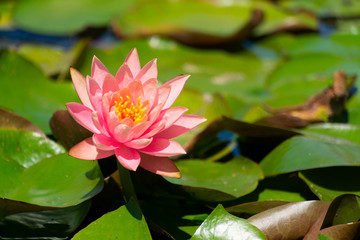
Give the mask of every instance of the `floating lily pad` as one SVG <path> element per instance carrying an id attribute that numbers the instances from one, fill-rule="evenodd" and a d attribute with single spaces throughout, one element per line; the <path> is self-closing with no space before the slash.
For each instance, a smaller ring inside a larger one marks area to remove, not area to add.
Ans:
<path id="1" fill-rule="evenodd" d="M 78 98 L 74 89 L 71 83 L 55 83 L 45 77 L 40 70 L 24 59 L 13 52 L 3 52 L 0 55 L 0 72 L 1 76 L 0 87 L 3 91 L 0 95 L 0 103 L 1 107 L 8 109 L 18 114 L 34 123 L 42 129 L 46 133 L 50 132 L 49 124 L 48 123 L 50 118 L 55 111 L 59 109 L 65 109 L 65 102 L 71 102 L 78 101 Z"/>
<path id="2" fill-rule="evenodd" d="M 72 34 L 83 30 L 87 27 L 101 27 L 108 26 L 112 17 L 116 15 L 121 15 L 131 6 L 137 1 L 124 1 L 116 2 L 109 0 L 102 1 L 90 0 L 69 1 L 53 0 L 21 0 L 16 2 L 16 6 L 14 12 L 14 22 L 19 26 L 30 31 L 46 34 L 54 34 L 59 35 Z"/>
<path id="3" fill-rule="evenodd" d="M 197 199 L 210 202 L 230 200 L 244 195 L 253 191 L 256 187 L 259 180 L 262 179 L 262 171 L 256 163 L 243 157 L 237 157 L 225 163 L 212 162 L 199 160 L 184 160 L 176 162 L 176 164 L 182 174 L 181 179 L 165 178 L 170 182 L 181 186 L 192 196 Z"/>
<path id="4" fill-rule="evenodd" d="M 204 239 L 211 239 L 218 240 L 237 239 L 241 240 L 252 239 L 256 240 L 259 239 L 263 240 L 267 239 L 265 235 L 257 228 L 245 220 L 234 216 L 230 214 L 224 209 L 222 205 L 218 205 L 214 210 L 202 224 L 197 230 L 191 240 Z"/>
<path id="5" fill-rule="evenodd" d="M 73 158 L 69 156 L 62 147 L 51 141 L 44 138 L 38 134 L 19 130 L 5 129 L 0 129 L 0 144 L 1 148 L 0 157 L 0 181 L 3 183 L 0 188 L 0 197 L 44 206 L 63 207 L 76 205 L 92 197 L 102 190 L 102 175 L 96 161 L 85 161 Z"/>
<path id="6" fill-rule="evenodd" d="M 85 228 L 80 231 L 74 236 L 74 240 L 86 239 L 90 240 L 107 239 L 137 239 L 141 240 L 152 239 L 148 228 L 146 222 L 138 205 L 136 201 L 132 199 L 127 204 L 122 206 L 116 210 L 111 212 L 104 215 L 100 218 L 90 224 Z"/>
<path id="7" fill-rule="evenodd" d="M 264 158 L 260 164 L 263 169 L 265 175 L 273 175 L 290 172 L 309 169 L 337 166 L 360 166 L 360 161 L 358 157 L 360 153 L 360 145 L 340 138 L 328 138 L 325 142 L 324 139 L 312 139 L 301 136 L 297 136 L 285 141 Z"/>

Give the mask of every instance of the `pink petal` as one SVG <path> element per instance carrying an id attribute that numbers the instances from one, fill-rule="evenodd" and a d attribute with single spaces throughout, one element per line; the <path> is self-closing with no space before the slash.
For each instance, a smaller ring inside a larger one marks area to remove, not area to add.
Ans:
<path id="1" fill-rule="evenodd" d="M 90 137 L 77 144 L 69 150 L 69 155 L 73 157 L 85 160 L 92 160 L 105 158 L 110 156 L 114 154 L 114 150 L 106 151 L 97 148 L 94 144 L 92 138 L 93 137 Z"/>
<path id="2" fill-rule="evenodd" d="M 158 81 L 155 79 L 150 79 L 143 84 L 144 99 L 150 100 L 149 101 L 149 106 L 151 110 L 153 108 L 153 106 L 157 92 L 157 85 Z"/>
<path id="3" fill-rule="evenodd" d="M 114 133 L 114 129 L 119 125 L 121 124 L 121 122 L 116 112 L 115 111 L 115 110 L 111 110 L 107 116 L 107 125 L 110 132 L 110 133 Z M 112 108 L 114 109 L 114 107 Z"/>
<path id="4" fill-rule="evenodd" d="M 96 127 L 92 119 L 92 110 L 85 106 L 81 104 L 73 102 L 69 103 L 67 103 L 66 106 L 69 112 L 74 119 L 76 121 L 85 128 L 94 133 L 100 134 L 100 130 Z"/>
<path id="5" fill-rule="evenodd" d="M 129 148 L 123 145 L 120 146 L 120 147 L 115 150 L 115 154 L 121 165 L 130 170 L 131 170 L 135 171 L 139 165 L 141 160 L 140 155 L 136 150 Z"/>
<path id="6" fill-rule="evenodd" d="M 132 131 L 131 127 L 126 124 L 121 124 L 117 126 L 116 126 L 113 133 L 115 138 L 118 142 L 123 143 L 129 141 L 131 137 L 131 133 Z"/>
<path id="7" fill-rule="evenodd" d="M 124 87 L 127 87 L 134 79 L 133 74 L 132 74 L 130 69 L 128 65 L 127 64 L 122 64 L 116 74 L 115 79 L 120 89 Z"/>
<path id="8" fill-rule="evenodd" d="M 107 93 L 106 92 L 103 96 L 102 101 L 102 113 L 105 121 L 107 120 L 107 116 L 110 111 L 111 94 Z"/>
<path id="9" fill-rule="evenodd" d="M 99 112 L 95 111 L 96 112 L 92 112 L 92 120 L 96 128 L 103 134 L 109 137 L 110 136 L 108 132 L 107 127 L 104 120 L 102 115 Z"/>
<path id="10" fill-rule="evenodd" d="M 129 142 L 123 144 L 130 148 L 137 149 L 141 149 L 146 147 L 152 142 L 152 138 L 144 138 L 140 139 L 136 139 Z"/>
<path id="11" fill-rule="evenodd" d="M 136 125 L 132 128 L 131 139 L 135 139 L 138 138 L 148 129 L 151 124 L 150 122 L 142 122 Z"/>
<path id="12" fill-rule="evenodd" d="M 179 178 L 181 177 L 181 173 L 171 159 L 164 157 L 157 157 L 144 154 L 141 154 L 141 158 L 140 167 L 141 167 L 147 170 L 156 174 L 168 177 L 172 177 Z"/>
<path id="13" fill-rule="evenodd" d="M 73 84 L 76 91 L 79 97 L 79 98 L 84 105 L 92 109 L 92 107 L 88 94 L 86 84 L 86 80 L 84 76 L 78 71 L 75 68 L 71 67 L 70 68 L 70 72 Z"/>
<path id="14" fill-rule="evenodd" d="M 148 80 L 153 78 L 156 79 L 157 79 L 158 72 L 157 67 L 157 59 L 153 59 L 144 66 L 136 76 L 135 74 L 137 80 L 139 80 L 143 83 L 144 83 Z"/>
<path id="15" fill-rule="evenodd" d="M 170 139 L 178 136 L 189 131 L 197 126 L 202 123 L 206 121 L 207 120 L 203 117 L 196 115 L 187 114 L 182 116 L 171 126 L 167 129 L 158 133 L 153 137 L 165 138 Z"/>
<path id="16" fill-rule="evenodd" d="M 91 76 L 96 79 L 96 80 L 101 87 L 105 78 L 105 77 L 109 72 L 102 62 L 95 56 L 94 55 L 93 59 L 91 71 Z"/>
<path id="17" fill-rule="evenodd" d="M 188 109 L 184 107 L 175 107 L 171 108 L 164 110 L 159 114 L 158 119 L 166 119 L 166 123 L 164 128 L 163 130 L 167 129 L 168 128 L 176 122 Z"/>
<path id="18" fill-rule="evenodd" d="M 136 48 L 133 48 L 130 52 L 126 58 L 124 62 L 124 64 L 127 64 L 130 68 L 132 75 L 133 76 L 137 76 L 141 68 L 141 67 L 137 50 Z"/>
<path id="19" fill-rule="evenodd" d="M 161 87 L 157 89 L 157 93 L 156 97 L 154 101 L 154 104 L 157 105 L 160 103 L 164 105 L 166 103 L 171 91 L 171 86 L 161 86 Z M 162 109 L 164 109 L 163 107 Z"/>
<path id="20" fill-rule="evenodd" d="M 87 80 L 87 88 L 91 104 L 92 104 L 94 110 L 97 111 L 101 112 L 102 108 L 102 96 L 103 98 L 102 90 L 99 85 L 96 79 L 95 79 L 91 77 L 87 76 L 86 82 Z"/>
<path id="21" fill-rule="evenodd" d="M 143 87 L 141 82 L 137 80 L 136 80 L 132 82 L 128 85 L 128 87 L 132 93 L 134 98 L 134 102 L 136 103 L 137 98 L 140 97 L 141 97 L 142 102 L 144 100 L 144 96 Z"/>
<path id="22" fill-rule="evenodd" d="M 191 75 L 184 75 L 176 77 L 175 78 L 167 82 L 160 87 L 159 86 L 159 90 L 162 88 L 170 86 L 171 88 L 171 90 L 163 109 L 166 109 L 170 107 L 175 101 L 179 95 L 183 88 L 187 80 L 190 76 Z"/>
<path id="23" fill-rule="evenodd" d="M 153 108 L 149 114 L 148 115 L 148 123 L 149 121 L 151 125 L 152 124 L 158 119 L 158 117 L 160 114 L 163 107 L 163 103 L 161 103 L 159 104 Z"/>
<path id="24" fill-rule="evenodd" d="M 159 132 L 164 129 L 166 123 L 166 119 L 163 119 L 155 123 L 147 129 L 141 137 L 146 138 L 151 137 L 158 133 Z"/>
<path id="25" fill-rule="evenodd" d="M 99 149 L 104 150 L 113 150 L 119 147 L 120 147 L 120 143 L 119 143 L 112 138 L 101 134 L 94 134 L 93 137 L 93 142 L 95 146 Z"/>
<path id="26" fill-rule="evenodd" d="M 106 75 L 102 86 L 103 94 L 110 92 L 115 92 L 119 90 L 119 88 L 117 83 L 114 78 L 110 73 Z"/>
<path id="27" fill-rule="evenodd" d="M 146 154 L 153 155 L 153 156 L 166 157 L 184 154 L 186 154 L 185 150 L 183 148 L 180 144 L 175 141 L 173 141 L 168 139 L 160 138 L 154 138 L 150 145 L 140 150 L 142 152 Z"/>

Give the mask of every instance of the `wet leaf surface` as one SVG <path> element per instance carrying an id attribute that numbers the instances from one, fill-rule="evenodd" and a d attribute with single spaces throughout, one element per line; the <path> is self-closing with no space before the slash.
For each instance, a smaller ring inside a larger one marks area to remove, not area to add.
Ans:
<path id="1" fill-rule="evenodd" d="M 329 203 L 317 201 L 307 201 L 305 202 L 291 203 L 270 209 L 255 215 L 249 218 L 247 221 L 258 228 L 266 235 L 267 239 L 297 239 L 303 237 L 305 235 L 322 212 L 328 208 Z"/>
<path id="2" fill-rule="evenodd" d="M 266 238 L 262 232 L 247 221 L 243 219 L 238 218 L 228 213 L 222 206 L 223 205 L 218 205 L 214 210 L 196 231 L 194 235 L 191 239 L 220 239 L 245 239 L 260 239 L 265 240 Z M 226 225 L 223 224 L 226 223 Z"/>
<path id="3" fill-rule="evenodd" d="M 144 218 L 140 209 L 136 201 L 130 200 L 127 204 L 122 206 L 116 210 L 106 214 L 83 229 L 74 236 L 73 240 L 80 239 L 123 239 L 151 239 L 150 233 Z"/>
<path id="4" fill-rule="evenodd" d="M 185 191 L 193 197 L 200 200 L 209 202 L 230 200 L 244 195 L 253 191 L 256 187 L 258 181 L 262 179 L 262 172 L 258 165 L 250 160 L 242 157 L 237 157 L 225 163 L 204 161 L 200 160 L 187 160 L 177 161 L 176 164 L 182 174 L 181 179 L 170 178 L 166 178 L 167 181 L 182 186 Z"/>

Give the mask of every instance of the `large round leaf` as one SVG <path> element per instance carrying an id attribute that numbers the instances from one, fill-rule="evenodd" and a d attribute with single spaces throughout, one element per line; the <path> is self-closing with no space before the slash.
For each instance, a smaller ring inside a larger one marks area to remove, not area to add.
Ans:
<path id="1" fill-rule="evenodd" d="M 158 58 L 157 65 L 158 63 L 159 81 L 165 82 L 181 74 L 192 74 L 185 86 L 202 92 L 211 93 L 225 93 L 240 96 L 248 102 L 258 102 L 262 99 L 268 97 L 262 86 L 268 73 L 274 68 L 278 58 L 263 58 L 246 51 L 238 55 L 226 53 L 218 50 L 207 51 L 185 47 L 173 41 L 166 40 L 158 37 L 153 37 L 149 39 L 143 39 L 132 41 L 125 41 L 120 44 L 105 50 L 94 48 L 89 49 L 84 56 L 84 61 L 81 65 L 80 71 L 85 75 L 90 73 L 91 60 L 94 54 L 101 60 L 112 74 L 116 73 L 126 56 L 133 47 L 137 48 L 142 66 L 153 58 Z M 210 98 L 213 96 L 209 95 L 206 97 Z"/>
<path id="2" fill-rule="evenodd" d="M 315 136 L 319 138 L 319 139 L 323 139 L 325 140 L 329 138 L 330 137 L 334 137 L 348 140 L 352 142 L 360 144 L 360 126 L 356 125 L 349 124 L 333 123 L 325 123 L 323 124 L 319 124 L 311 125 L 305 129 L 304 128 L 305 133 L 303 134 L 312 136 L 311 133 L 320 133 Z"/>
<path id="3" fill-rule="evenodd" d="M 223 201 L 233 199 L 244 195 L 254 190 L 259 182 L 263 177 L 260 167 L 254 162 L 243 157 L 237 157 L 225 163 L 212 162 L 199 160 L 184 160 L 176 162 L 176 164 L 182 174 L 181 179 L 170 178 L 166 178 L 169 182 L 180 185 L 191 195 L 196 198 L 205 201 Z"/>
<path id="4" fill-rule="evenodd" d="M 78 101 L 75 90 L 73 88 L 71 83 L 56 83 L 52 82 L 43 75 L 41 71 L 25 60 L 14 53 L 10 52 L 3 52 L 0 56 L 0 73 L 1 77 L 0 84 L 0 89 L 2 89 L 0 96 L 0 104 L 3 108 L 12 110 L 14 112 L 28 119 L 37 125 L 46 133 L 50 132 L 48 122 L 53 112 L 59 109 L 65 109 L 65 102 L 71 102 Z"/>
<path id="5" fill-rule="evenodd" d="M 265 175 L 273 175 L 290 172 L 309 169 L 336 166 L 360 166 L 360 145 L 341 138 L 329 138 L 325 141 L 312 139 L 301 136 L 297 136 L 285 141 L 264 158 L 260 164 L 263 169 Z"/>
<path id="6" fill-rule="evenodd" d="M 299 175 L 304 181 L 308 185 L 312 192 L 318 196 L 320 200 L 326 201 L 330 201 L 338 196 L 343 194 L 350 193 L 360 195 L 360 187 L 358 183 L 360 179 L 359 173 L 360 167 L 332 167 L 330 168 L 309 170 L 305 171 L 301 171 Z"/>
<path id="7" fill-rule="evenodd" d="M 176 31 L 182 33 L 184 30 L 222 36 L 227 36 L 233 34 L 238 30 L 242 28 L 248 20 L 252 9 L 250 4 L 246 4 L 229 6 L 200 1 L 181 1 L 177 2 L 166 0 L 154 1 L 151 4 L 142 4 L 128 12 L 122 17 L 121 17 L 116 25 L 125 36 L 136 36 L 140 33 L 157 34 L 166 34 L 171 35 Z"/>
<path id="8" fill-rule="evenodd" d="M 64 207 L 78 204 L 92 197 L 101 191 L 103 182 L 102 175 L 96 161 L 84 161 L 70 157 L 61 146 L 34 133 L 26 132 L 18 130 L 6 129 L 0 129 L 0 182 L 5 183 L 0 185 L 0 197 L 45 206 Z"/>
<path id="9" fill-rule="evenodd" d="M 77 228 L 84 219 L 87 214 L 90 207 L 90 200 L 77 205 L 63 208 L 58 208 L 48 209 L 44 207 L 28 204 L 28 208 L 27 210 L 19 208 L 19 202 L 7 200 L 4 200 L 7 202 L 1 201 L 0 204 L 4 204 L 4 208 L 9 207 L 9 203 L 15 204 L 17 212 L 12 214 L 4 215 L 2 209 L 0 211 L 0 238 L 4 237 L 6 239 L 67 239 L 67 236 Z"/>
<path id="10" fill-rule="evenodd" d="M 267 239 L 265 235 L 257 228 L 245 220 L 236 217 L 230 214 L 219 204 L 214 210 L 208 217 L 201 225 L 197 230 L 191 240 L 203 239 L 224 240 L 238 239 L 239 240 L 246 240 L 250 239 L 254 240 L 259 239 L 263 240 Z"/>
<path id="11" fill-rule="evenodd" d="M 58 0 L 21 0 L 16 2 L 16 6 L 14 12 L 14 20 L 17 25 L 28 30 L 40 33 L 55 34 L 71 34 L 82 30 L 87 27 L 93 26 L 98 27 L 109 25 L 111 18 L 115 15 L 120 15 L 126 11 L 135 1 L 116 1 L 106 0 L 102 1 L 90 0 L 66 1 Z"/>
<path id="12" fill-rule="evenodd" d="M 76 240 L 81 240 L 85 239 L 89 240 L 108 239 L 125 239 L 142 240 L 151 239 L 151 236 L 145 220 L 139 207 L 135 200 L 131 199 L 127 204 L 121 207 L 116 210 L 106 214 L 89 225 L 76 234 L 73 239 Z"/>

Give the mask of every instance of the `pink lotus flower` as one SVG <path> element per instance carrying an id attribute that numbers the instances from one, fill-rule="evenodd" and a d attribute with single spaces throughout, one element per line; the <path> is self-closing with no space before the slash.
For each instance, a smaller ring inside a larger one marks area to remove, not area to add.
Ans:
<path id="1" fill-rule="evenodd" d="M 105 66 L 94 56 L 91 72 L 91 76 L 85 77 L 75 69 L 71 68 L 71 75 L 74 86 L 80 99 L 83 104 L 73 102 L 65 104 L 74 119 L 85 128 L 94 133 L 93 136 L 79 143 L 69 150 L 69 155 L 80 159 L 91 160 L 105 158 L 115 154 L 118 160 L 125 168 L 135 171 L 139 166 L 154 173 L 170 177 L 181 177 L 180 173 L 176 166 L 168 157 L 186 153 L 180 144 L 170 139 L 189 131 L 206 120 L 201 116 L 186 114 L 187 109 L 183 107 L 176 107 L 170 108 L 182 90 L 189 75 L 178 76 L 158 88 L 156 58 L 141 68 L 137 50 L 133 48 L 119 69 L 115 77 L 109 73 Z"/>

